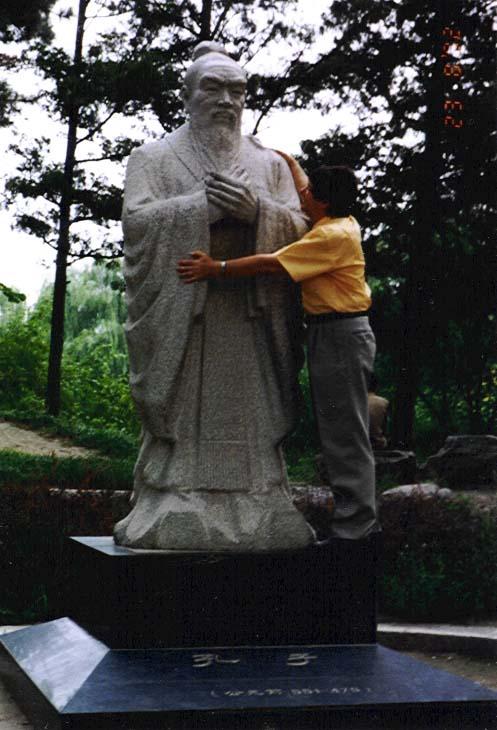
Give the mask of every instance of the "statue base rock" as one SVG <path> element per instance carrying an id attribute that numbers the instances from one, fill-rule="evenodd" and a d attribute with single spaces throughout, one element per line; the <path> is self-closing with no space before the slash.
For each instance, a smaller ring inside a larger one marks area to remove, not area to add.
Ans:
<path id="1" fill-rule="evenodd" d="M 165 492 L 148 488 L 139 493 L 136 503 L 129 515 L 115 525 L 114 534 L 116 543 L 125 547 L 153 550 L 220 552 L 266 552 L 304 548 L 314 543 L 314 532 L 282 488 L 261 492 L 220 492 L 206 490 Z"/>

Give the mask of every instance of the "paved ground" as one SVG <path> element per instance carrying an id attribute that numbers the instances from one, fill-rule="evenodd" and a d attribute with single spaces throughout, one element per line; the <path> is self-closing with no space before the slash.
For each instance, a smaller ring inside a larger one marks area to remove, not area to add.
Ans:
<path id="1" fill-rule="evenodd" d="M 0 730 L 32 730 L 33 726 L 28 721 L 18 708 L 3 685 L 4 684 L 0 684 Z"/>
<path id="2" fill-rule="evenodd" d="M 101 455 L 94 451 L 85 448 L 72 445 L 70 441 L 53 436 L 43 435 L 38 432 L 21 427 L 5 421 L 0 421 L 0 449 L 8 449 L 36 455 L 53 455 L 63 457 L 83 457 L 97 455 Z"/>
<path id="3" fill-rule="evenodd" d="M 460 654 L 429 654 L 421 652 L 405 652 L 410 656 L 421 661 L 428 663 L 434 667 L 463 677 L 481 684 L 492 690 L 497 691 L 497 659 L 487 659 L 464 656 Z"/>

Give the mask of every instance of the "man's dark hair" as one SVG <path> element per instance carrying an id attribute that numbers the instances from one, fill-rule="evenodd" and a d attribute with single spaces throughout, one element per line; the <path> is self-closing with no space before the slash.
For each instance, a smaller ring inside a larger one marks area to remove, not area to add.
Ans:
<path id="1" fill-rule="evenodd" d="M 328 203 L 327 213 L 331 216 L 340 217 L 344 217 L 350 215 L 358 194 L 358 190 L 357 181 L 354 173 L 348 166 L 321 166 L 310 172 L 309 177 L 311 190 L 314 197 L 319 201 Z"/>
<path id="2" fill-rule="evenodd" d="M 368 390 L 368 392 L 375 392 L 378 388 L 378 381 L 377 377 L 374 373 L 370 375 Z"/>

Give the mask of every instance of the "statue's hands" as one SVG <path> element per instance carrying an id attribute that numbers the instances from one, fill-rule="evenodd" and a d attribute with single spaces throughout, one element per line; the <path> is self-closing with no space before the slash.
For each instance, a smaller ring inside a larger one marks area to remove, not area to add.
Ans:
<path id="1" fill-rule="evenodd" d="M 177 274 L 184 284 L 189 284 L 216 276 L 221 267 L 220 262 L 213 260 L 207 253 L 200 251 L 195 251 L 190 254 L 190 259 L 183 259 L 178 262 L 177 269 Z"/>
<path id="2" fill-rule="evenodd" d="M 246 222 L 253 223 L 257 215 L 258 199 L 250 187 L 250 183 L 247 174 L 241 170 L 236 172 L 237 177 L 219 173 L 213 173 L 206 179 L 206 190 L 208 201 L 224 211 L 225 214 Z"/>
<path id="3" fill-rule="evenodd" d="M 224 211 L 217 205 L 208 198 L 208 214 L 209 224 L 212 224 L 225 217 Z"/>

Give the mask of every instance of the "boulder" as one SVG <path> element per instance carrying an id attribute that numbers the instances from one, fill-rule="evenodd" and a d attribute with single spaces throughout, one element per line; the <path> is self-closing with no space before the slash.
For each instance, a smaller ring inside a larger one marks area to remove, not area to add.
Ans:
<path id="1" fill-rule="evenodd" d="M 460 435 L 448 437 L 438 453 L 428 458 L 427 462 L 424 468 L 424 473 L 444 482 L 447 486 L 458 490 L 485 489 L 495 489 L 497 485 L 497 437 L 490 435 Z"/>
<path id="2" fill-rule="evenodd" d="M 316 532 L 316 536 L 318 540 L 323 540 L 329 537 L 332 523 L 334 504 L 333 495 L 329 487 L 324 486 L 302 485 L 295 484 L 290 486 L 294 505 L 301 511 L 306 519 Z"/>
<path id="3" fill-rule="evenodd" d="M 402 484 L 412 482 L 416 479 L 417 469 L 416 457 L 413 451 L 391 450 L 376 450 L 374 453 L 376 469 L 376 478 L 377 482 L 385 479 Z"/>
<path id="4" fill-rule="evenodd" d="M 380 495 L 380 500 L 385 501 L 401 499 L 409 499 L 414 497 L 429 498 L 440 498 L 444 499 L 451 498 L 453 494 L 452 490 L 445 488 L 441 488 L 436 484 L 432 482 L 419 483 L 403 485 L 398 487 L 387 490 Z"/>

